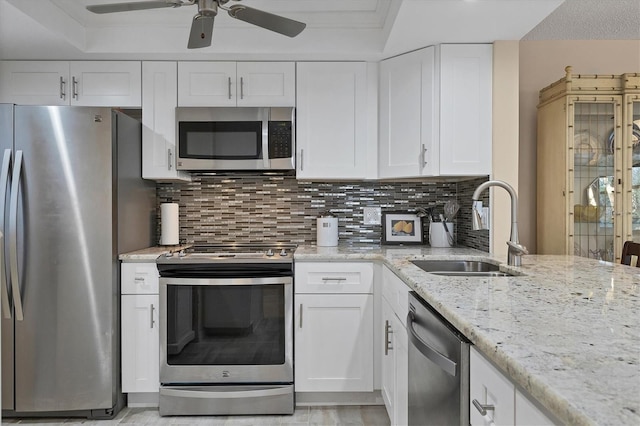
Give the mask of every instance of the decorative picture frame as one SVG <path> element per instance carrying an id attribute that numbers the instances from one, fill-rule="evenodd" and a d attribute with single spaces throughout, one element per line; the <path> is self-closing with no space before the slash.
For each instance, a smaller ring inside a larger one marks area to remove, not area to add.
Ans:
<path id="1" fill-rule="evenodd" d="M 417 245 L 424 244 L 424 238 L 422 226 L 422 218 L 415 214 L 404 211 L 395 211 L 391 212 L 382 212 L 382 244 L 404 244 L 406 245 L 413 244 Z"/>

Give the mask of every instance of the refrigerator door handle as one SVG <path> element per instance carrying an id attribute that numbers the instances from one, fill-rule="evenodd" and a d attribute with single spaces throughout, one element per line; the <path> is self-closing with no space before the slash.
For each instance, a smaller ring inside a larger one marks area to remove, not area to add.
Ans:
<path id="1" fill-rule="evenodd" d="M 0 214 L 0 230 L 4 232 L 5 228 L 5 220 L 4 211 L 6 211 L 6 207 L 7 187 L 10 183 L 10 170 L 12 153 L 12 149 L 5 149 L 0 174 L 0 203 L 2 214 Z M 0 261 L 4 267 L 1 268 L 0 279 L 0 294 L 3 317 L 7 319 L 11 319 L 11 312 L 8 293 L 6 272 L 7 268 L 5 262 L 5 246 L 4 242 L 0 242 Z"/>
<path id="2" fill-rule="evenodd" d="M 23 154 L 22 150 L 18 150 L 15 156 L 15 160 L 12 177 L 9 216 L 9 239 L 10 251 L 9 255 L 10 261 L 10 272 L 15 314 L 16 320 L 23 321 L 23 309 L 21 297 L 18 273 L 18 250 L 17 246 L 18 232 L 18 200 Z"/>

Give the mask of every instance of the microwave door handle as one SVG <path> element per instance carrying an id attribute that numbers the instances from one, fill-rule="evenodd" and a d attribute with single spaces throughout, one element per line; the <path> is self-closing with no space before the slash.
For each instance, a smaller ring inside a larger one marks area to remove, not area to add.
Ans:
<path id="1" fill-rule="evenodd" d="M 263 164 L 264 168 L 268 169 L 270 168 L 269 147 L 269 108 L 265 108 L 262 115 L 263 119 L 262 120 L 262 154 Z"/>

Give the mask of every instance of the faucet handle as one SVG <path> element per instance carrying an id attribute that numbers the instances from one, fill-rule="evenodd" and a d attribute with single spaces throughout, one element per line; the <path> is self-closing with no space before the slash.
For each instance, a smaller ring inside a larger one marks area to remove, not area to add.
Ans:
<path id="1" fill-rule="evenodd" d="M 510 250 L 519 255 L 522 254 L 529 254 L 528 249 L 524 246 L 518 243 L 510 241 L 507 241 L 507 245 L 509 246 Z"/>

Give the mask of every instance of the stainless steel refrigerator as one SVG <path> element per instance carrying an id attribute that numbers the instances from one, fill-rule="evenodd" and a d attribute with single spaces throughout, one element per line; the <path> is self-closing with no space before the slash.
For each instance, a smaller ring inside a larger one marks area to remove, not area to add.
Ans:
<path id="1" fill-rule="evenodd" d="M 150 246 L 153 242 L 153 220 L 155 208 L 155 184 L 141 180 L 141 128 L 139 122 L 109 108 L 0 105 L 0 201 L 4 203 L 0 225 L 5 237 L 0 252 L 6 274 L 0 274 L 2 311 L 2 417 L 25 416 L 85 416 L 91 418 L 111 418 L 123 405 L 120 382 L 119 265 L 117 254 Z"/>

